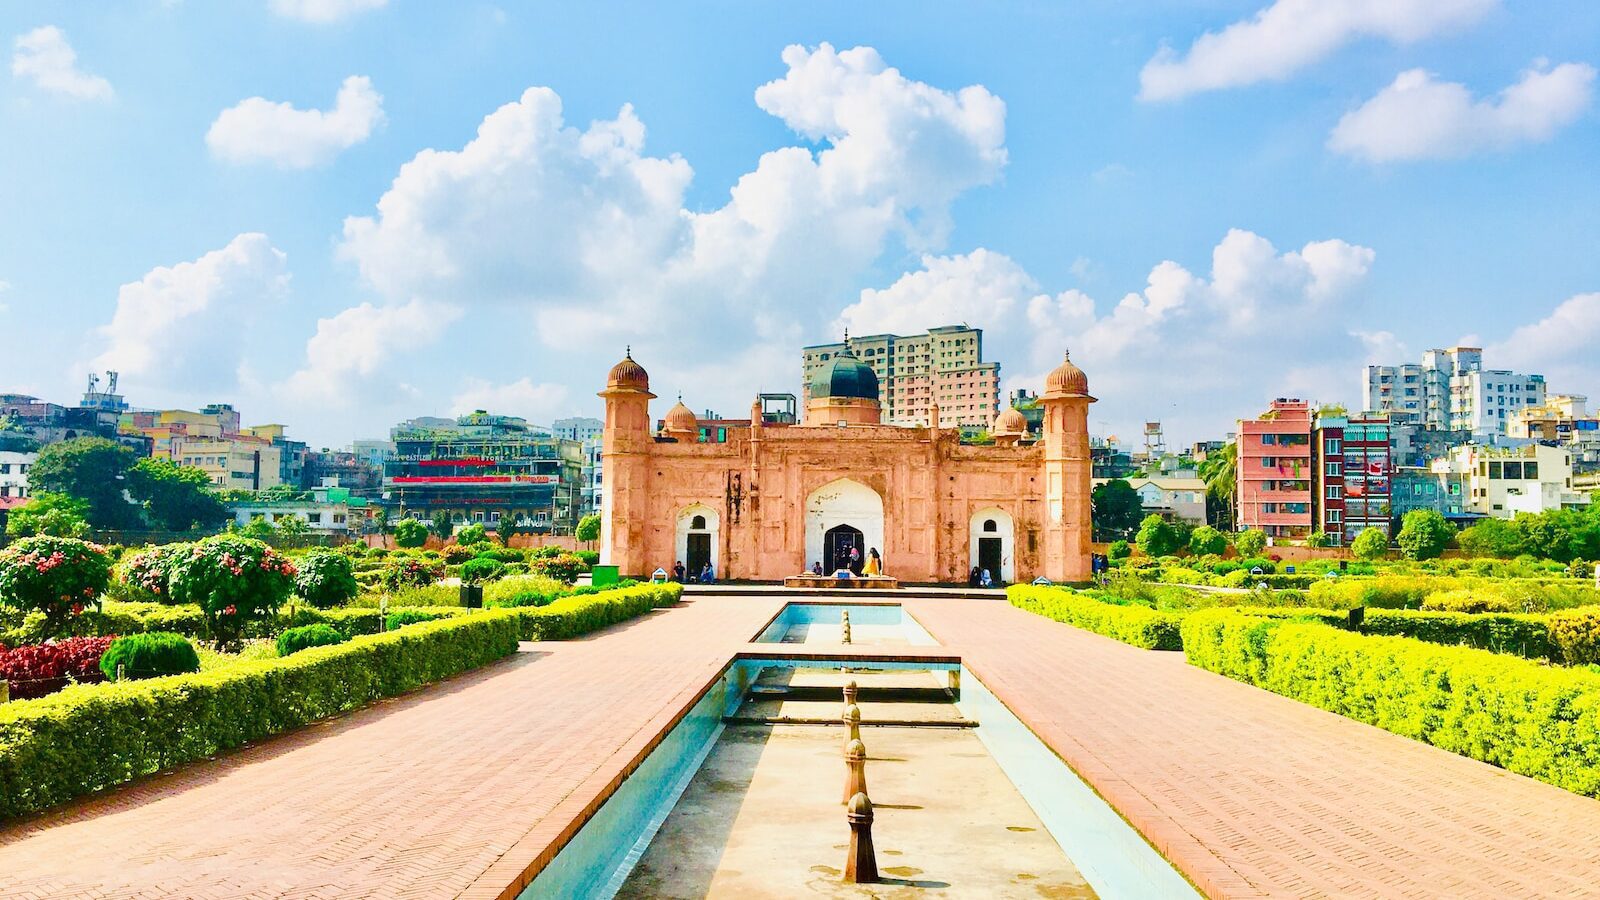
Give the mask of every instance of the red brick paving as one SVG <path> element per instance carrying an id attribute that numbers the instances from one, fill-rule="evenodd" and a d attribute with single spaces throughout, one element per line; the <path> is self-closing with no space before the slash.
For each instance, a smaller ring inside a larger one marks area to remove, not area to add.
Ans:
<path id="1" fill-rule="evenodd" d="M 490 897 L 513 893 L 530 867 L 541 864 L 736 653 L 758 651 L 744 643 L 775 613 L 781 598 L 705 596 L 584 640 L 526 646 L 515 658 L 445 684 L 0 830 L 0 897 Z M 987 600 L 907 599 L 905 605 L 946 647 L 914 649 L 920 653 L 957 651 L 982 681 L 1211 896 L 1358 896 L 1507 897 L 1600 896 L 1600 804 L 1190 667 L 1176 654 L 1139 650 Z"/>
<path id="2" fill-rule="evenodd" d="M 1139 650 L 996 602 L 910 599 L 904 605 L 930 633 L 961 654 L 966 666 L 1210 897 L 1600 897 L 1600 803 L 1187 665 L 1181 654 Z"/>

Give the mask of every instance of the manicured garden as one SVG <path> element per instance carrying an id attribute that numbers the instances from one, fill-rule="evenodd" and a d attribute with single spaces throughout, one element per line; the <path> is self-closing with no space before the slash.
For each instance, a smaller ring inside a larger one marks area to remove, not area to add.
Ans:
<path id="1" fill-rule="evenodd" d="M 442 551 L 315 551 L 289 556 L 249 538 L 225 534 L 196 542 L 120 552 L 67 537 L 35 536 L 0 551 L 0 674 L 14 702 L 0 704 L 0 818 L 19 815 L 269 736 L 484 665 L 514 652 L 519 641 L 568 639 L 677 602 L 679 586 L 624 583 L 599 588 L 572 585 L 593 559 L 556 550 L 519 551 L 483 541 Z M 465 609 L 460 585 L 438 583 L 444 576 L 482 585 L 485 609 Z"/>
<path id="2" fill-rule="evenodd" d="M 1267 588 L 1218 594 L 1122 576 L 1093 591 L 1020 585 L 1007 589 L 1010 602 L 1020 608 L 1148 650 L 1181 650 L 1192 664 L 1358 720 L 1590 796 L 1600 796 L 1600 604 L 1591 588 L 1567 580 L 1509 579 L 1415 574 L 1359 576 L 1318 580 L 1306 591 Z"/>

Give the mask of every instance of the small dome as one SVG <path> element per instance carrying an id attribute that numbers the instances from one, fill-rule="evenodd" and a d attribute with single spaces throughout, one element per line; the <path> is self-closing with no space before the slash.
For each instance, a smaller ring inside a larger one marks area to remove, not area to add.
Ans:
<path id="1" fill-rule="evenodd" d="M 664 420 L 664 430 L 671 432 L 697 432 L 699 427 L 697 416 L 682 402 L 681 396 L 678 401 L 667 413 Z"/>
<path id="2" fill-rule="evenodd" d="M 609 371 L 607 389 L 635 389 L 649 391 L 649 377 L 647 371 L 631 358 L 631 347 L 624 358 Z"/>
<path id="3" fill-rule="evenodd" d="M 994 421 L 991 431 L 991 435 L 1024 435 L 1027 431 L 1027 423 L 1021 412 L 1014 408 L 1009 407 L 1000 413 Z"/>
<path id="4" fill-rule="evenodd" d="M 1046 378 L 1045 391 L 1046 395 L 1063 396 L 1088 396 L 1088 382 L 1086 374 L 1070 360 L 1070 353 L 1065 355 L 1063 363 L 1051 372 Z"/>
<path id="5" fill-rule="evenodd" d="M 810 397 L 815 398 L 853 398 L 879 400 L 879 385 L 877 376 L 871 367 L 859 361 L 846 344 L 846 348 L 820 369 L 810 384 Z"/>

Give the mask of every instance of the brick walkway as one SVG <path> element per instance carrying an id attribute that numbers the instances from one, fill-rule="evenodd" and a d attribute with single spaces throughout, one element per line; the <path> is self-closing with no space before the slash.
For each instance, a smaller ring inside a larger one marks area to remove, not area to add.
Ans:
<path id="1" fill-rule="evenodd" d="M 1211 897 L 1600 897 L 1600 803 L 1188 666 L 1180 653 L 1146 652 L 997 603 L 913 599 L 904 605 L 933 636 L 960 652 L 967 667 Z"/>
<path id="2" fill-rule="evenodd" d="M 611 781 L 778 608 L 778 600 L 693 600 L 581 641 L 527 645 L 512 659 L 437 686 L 202 764 L 0 831 L 0 897 L 454 897 L 498 863 L 504 873 L 516 854 L 558 832 L 585 803 L 563 806 L 576 789 Z"/>
<path id="3" fill-rule="evenodd" d="M 477 673 L 0 831 L 0 897 L 411 897 L 496 896 L 581 822 L 594 804 L 737 652 L 771 652 L 744 644 L 777 610 L 783 598 L 705 596 L 584 640 L 538 645 Z M 1207 893 L 1216 897 L 1289 896 L 1539 897 L 1600 895 L 1600 804 L 1187 666 L 1179 654 L 1142 651 L 985 600 L 907 599 L 905 605 L 946 646 L 918 652 L 953 652 Z"/>

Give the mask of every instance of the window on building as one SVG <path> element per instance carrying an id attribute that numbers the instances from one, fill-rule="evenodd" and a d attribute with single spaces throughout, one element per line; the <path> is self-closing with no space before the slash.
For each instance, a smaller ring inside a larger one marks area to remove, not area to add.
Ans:
<path id="1" fill-rule="evenodd" d="M 1341 451 L 1341 440 L 1337 438 L 1329 438 L 1325 440 L 1325 452 L 1329 454 L 1339 454 Z"/>
<path id="2" fill-rule="evenodd" d="M 1325 498 L 1331 500 L 1342 499 L 1342 487 L 1338 485 L 1327 485 L 1325 491 Z"/>

